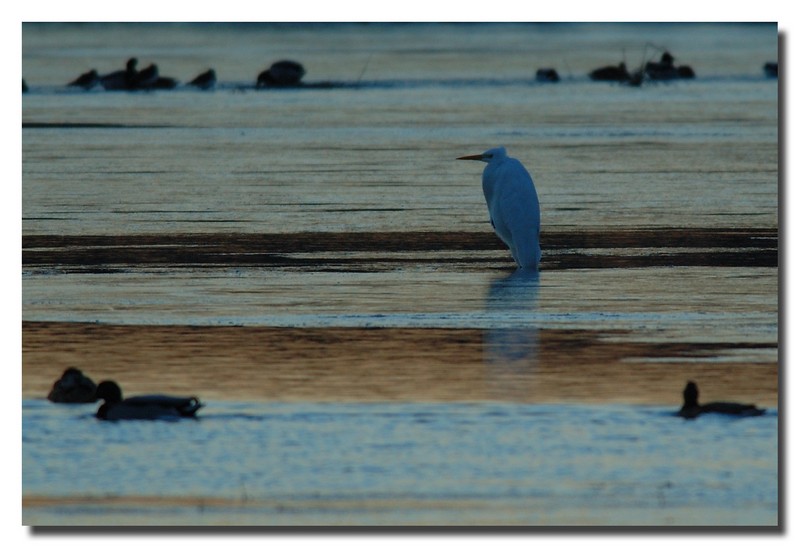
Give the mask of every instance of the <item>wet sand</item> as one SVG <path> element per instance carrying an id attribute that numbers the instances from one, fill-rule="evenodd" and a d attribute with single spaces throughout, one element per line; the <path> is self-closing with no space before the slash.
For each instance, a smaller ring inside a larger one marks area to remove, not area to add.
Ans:
<path id="1" fill-rule="evenodd" d="M 364 328 L 300 328 L 212 326 L 150 326 L 57 322 L 22 322 L 23 371 L 22 388 L 23 398 L 43 398 L 66 367 L 77 366 L 96 381 L 110 378 L 118 381 L 127 395 L 160 392 L 192 394 L 207 400 L 344 402 L 381 401 L 444 402 L 465 401 L 570 402 L 606 402 L 679 406 L 683 386 L 691 378 L 701 386 L 701 400 L 724 399 L 745 401 L 775 408 L 778 402 L 778 363 L 744 363 L 718 358 L 738 349 L 775 348 L 775 343 L 733 343 L 621 342 L 623 332 L 539 329 L 528 354 L 506 363 L 491 355 L 491 333 L 477 329 Z"/>
<path id="2" fill-rule="evenodd" d="M 62 270 L 101 271 L 120 267 L 155 266 L 175 268 L 225 266 L 254 266 L 349 270 L 394 269 L 400 263 L 490 263 L 495 261 L 479 252 L 505 250 L 503 243 L 491 232 L 430 232 L 400 232 L 249 234 L 241 233 L 205 234 L 201 233 L 126 235 L 25 235 L 22 241 L 22 262 L 26 268 L 57 267 Z M 775 228 L 653 228 L 543 232 L 541 237 L 542 247 L 548 251 L 541 265 L 542 270 L 586 268 L 632 268 L 664 266 L 778 267 L 778 234 Z M 420 257 L 414 253 L 437 252 L 434 257 Z M 448 259 L 440 255 L 445 251 L 454 253 Z M 368 255 L 352 256 L 354 252 Z"/>
<path id="3" fill-rule="evenodd" d="M 229 499 L 210 497 L 150 497 L 146 496 L 72 497 L 23 497 L 22 508 L 28 525 L 48 527 L 53 533 L 66 531 L 66 527 L 164 526 L 213 527 L 243 526 L 268 528 L 273 527 L 404 527 L 408 526 L 427 527 L 586 527 L 707 526 L 710 519 L 718 526 L 743 527 L 738 509 L 718 508 L 706 509 L 702 512 L 689 505 L 658 514 L 646 507 L 619 507 L 613 504 L 606 507 L 577 508 L 569 506 L 553 508 L 553 501 L 546 497 L 530 497 L 522 500 L 451 498 L 429 500 L 418 498 L 376 498 L 319 500 L 255 499 Z M 775 527 L 772 519 L 752 516 L 745 526 Z M 76 524 L 75 514 L 80 516 Z"/>

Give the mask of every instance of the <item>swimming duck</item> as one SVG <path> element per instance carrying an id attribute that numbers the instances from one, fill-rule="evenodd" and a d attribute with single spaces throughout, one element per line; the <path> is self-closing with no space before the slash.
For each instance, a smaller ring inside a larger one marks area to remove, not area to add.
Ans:
<path id="1" fill-rule="evenodd" d="M 86 90 L 89 90 L 100 82 L 100 78 L 98 72 L 94 69 L 82 74 L 77 78 L 68 84 L 68 86 L 80 87 Z"/>
<path id="2" fill-rule="evenodd" d="M 674 66 L 674 57 L 668 52 L 664 52 L 659 62 L 648 62 L 645 66 L 645 74 L 653 80 L 691 79 L 695 77 L 694 70 L 689 66 L 684 65 L 678 66 Z"/>
<path id="3" fill-rule="evenodd" d="M 136 81 L 135 88 L 143 90 L 168 89 L 173 89 L 178 85 L 178 81 L 174 78 L 161 76 L 157 65 L 152 64 L 140 71 L 139 71 L 136 77 Z"/>
<path id="4" fill-rule="evenodd" d="M 607 66 L 596 69 L 590 72 L 589 76 L 592 80 L 599 81 L 614 81 L 621 82 L 628 81 L 631 77 L 624 62 L 616 66 Z"/>
<path id="5" fill-rule="evenodd" d="M 698 401 L 699 391 L 697 385 L 693 381 L 689 381 L 686 386 L 683 392 L 684 403 L 678 414 L 687 419 L 692 419 L 702 414 L 709 413 L 714 413 L 739 416 L 743 417 L 764 415 L 765 410 L 757 408 L 754 404 L 743 404 L 728 402 L 713 402 L 701 405 Z"/>
<path id="6" fill-rule="evenodd" d="M 96 385 L 91 379 L 83 374 L 81 370 L 73 367 L 69 367 L 63 373 L 61 378 L 55 382 L 46 399 L 56 403 L 91 403 L 97 401 L 96 390 Z"/>
<path id="7" fill-rule="evenodd" d="M 273 63 L 269 68 L 258 75 L 256 87 L 283 86 L 294 86 L 299 85 L 300 81 L 305 74 L 305 69 L 301 64 L 294 61 L 287 60 L 283 60 Z"/>
<path id="8" fill-rule="evenodd" d="M 140 71 L 136 75 L 134 88 L 148 89 L 153 86 L 157 81 L 159 77 L 159 71 L 157 65 L 151 64 Z"/>
<path id="9" fill-rule="evenodd" d="M 136 68 L 138 61 L 136 58 L 131 58 L 127 61 L 125 70 L 116 71 L 101 77 L 100 82 L 104 89 L 112 91 L 128 91 L 136 89 L 138 72 Z"/>
<path id="10" fill-rule="evenodd" d="M 141 420 L 193 418 L 195 414 L 203 405 L 196 397 L 178 397 L 163 395 L 153 395 L 139 396 L 123 399 L 120 387 L 113 381 L 106 380 L 101 382 L 97 387 L 96 393 L 98 399 L 105 400 L 96 413 L 96 417 L 101 420 Z"/>
<path id="11" fill-rule="evenodd" d="M 178 85 L 178 81 L 175 78 L 159 76 L 154 82 L 147 87 L 147 89 L 174 89 Z"/>
<path id="12" fill-rule="evenodd" d="M 205 90 L 209 89 L 215 86 L 217 80 L 215 71 L 213 69 L 209 69 L 209 70 L 197 76 L 189 82 L 189 85 L 197 87 L 200 89 Z"/>
<path id="13" fill-rule="evenodd" d="M 551 82 L 555 83 L 560 81 L 559 75 L 555 69 L 551 68 L 539 68 L 536 73 L 536 81 L 541 82 Z"/>
<path id="14" fill-rule="evenodd" d="M 768 62 L 763 65 L 763 70 L 766 77 L 771 78 L 778 78 L 778 62 Z"/>

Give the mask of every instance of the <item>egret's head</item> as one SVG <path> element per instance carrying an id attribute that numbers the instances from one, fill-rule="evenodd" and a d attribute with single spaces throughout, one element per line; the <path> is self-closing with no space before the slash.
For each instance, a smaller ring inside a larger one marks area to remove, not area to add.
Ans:
<path id="1" fill-rule="evenodd" d="M 496 147 L 498 148 L 493 148 L 486 151 L 481 154 L 465 156 L 457 158 L 459 160 L 473 160 L 482 161 L 488 163 L 494 160 L 502 159 L 506 157 L 506 151 L 504 147 Z"/>

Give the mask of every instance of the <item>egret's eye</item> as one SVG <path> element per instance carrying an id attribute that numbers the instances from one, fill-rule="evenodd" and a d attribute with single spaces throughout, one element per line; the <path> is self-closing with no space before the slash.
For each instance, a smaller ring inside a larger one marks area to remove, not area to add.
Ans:
<path id="1" fill-rule="evenodd" d="M 488 158 L 493 158 L 493 154 L 489 154 L 485 156 Z"/>

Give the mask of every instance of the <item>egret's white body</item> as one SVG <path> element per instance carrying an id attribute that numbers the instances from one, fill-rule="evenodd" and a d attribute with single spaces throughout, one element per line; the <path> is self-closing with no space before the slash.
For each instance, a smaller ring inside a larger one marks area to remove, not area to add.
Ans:
<path id="1" fill-rule="evenodd" d="M 497 147 L 477 155 L 460 157 L 459 160 L 476 160 L 488 163 L 483 171 L 482 184 L 491 222 L 497 234 L 509 248 L 516 263 L 522 269 L 537 269 L 541 256 L 539 240 L 540 228 L 540 209 L 538 197 L 532 178 L 520 161 L 507 156 L 505 148 Z"/>

